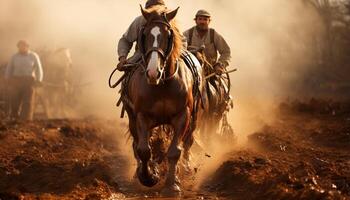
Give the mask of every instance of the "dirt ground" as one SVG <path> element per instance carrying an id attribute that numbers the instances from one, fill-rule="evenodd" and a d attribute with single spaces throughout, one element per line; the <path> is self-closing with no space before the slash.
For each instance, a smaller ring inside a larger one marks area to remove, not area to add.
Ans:
<path id="1" fill-rule="evenodd" d="M 349 103 L 343 102 L 321 101 L 313 99 L 307 102 L 295 101 L 281 104 L 279 117 L 272 125 L 267 125 L 257 132 L 249 136 L 248 143 L 250 147 L 228 154 L 226 160 L 216 172 L 212 175 L 211 179 L 205 188 L 222 196 L 234 199 L 350 199 L 350 114 Z"/>
<path id="2" fill-rule="evenodd" d="M 311 100 L 306 102 L 292 101 L 282 104 L 277 119 L 274 123 L 265 125 L 261 130 L 249 136 L 247 147 L 238 149 L 227 154 L 222 164 L 202 181 L 201 185 L 195 187 L 190 181 L 184 184 L 185 191 L 181 199 L 350 199 L 350 104 L 345 102 L 338 102 Z M 131 149 L 127 140 L 125 125 L 113 121 L 90 118 L 82 120 L 42 120 L 29 123 L 1 120 L 0 127 L 0 200 L 26 199 L 159 199 L 160 188 L 146 189 L 140 186 L 134 179 L 130 178 L 130 169 L 134 167 L 130 154 Z"/>

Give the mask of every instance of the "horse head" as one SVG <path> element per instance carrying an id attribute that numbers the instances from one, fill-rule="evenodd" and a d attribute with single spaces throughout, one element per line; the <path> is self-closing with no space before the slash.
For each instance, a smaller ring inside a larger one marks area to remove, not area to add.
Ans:
<path id="1" fill-rule="evenodd" d="M 170 24 L 175 17 L 179 8 L 169 12 L 163 11 L 159 9 L 147 10 L 143 9 L 141 5 L 141 10 L 142 14 L 146 20 L 146 25 L 141 29 L 139 37 L 138 46 L 142 54 L 146 70 L 145 74 L 147 78 L 148 83 L 152 85 L 158 85 L 163 77 L 165 76 L 165 71 L 170 62 L 172 52 L 173 53 L 175 36 L 174 31 L 174 27 Z"/>

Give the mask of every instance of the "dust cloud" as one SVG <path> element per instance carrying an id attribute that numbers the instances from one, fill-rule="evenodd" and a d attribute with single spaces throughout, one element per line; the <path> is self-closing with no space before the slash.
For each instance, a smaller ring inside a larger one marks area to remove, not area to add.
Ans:
<path id="1" fill-rule="evenodd" d="M 185 30 L 194 25 L 193 19 L 196 11 L 202 8 L 206 9 L 213 14 L 212 26 L 225 37 L 232 49 L 232 57 L 231 68 L 238 68 L 239 71 L 231 75 L 232 81 L 232 94 L 236 101 L 236 108 L 239 109 L 241 104 L 248 101 L 258 104 L 263 99 L 262 106 L 266 100 L 284 95 L 286 87 L 285 83 L 301 75 L 307 69 L 303 68 L 308 61 L 309 53 L 307 47 L 297 48 L 303 41 L 308 40 L 317 29 L 317 16 L 300 1 L 280 1 L 276 0 L 258 1 L 231 1 L 195 0 L 190 2 L 176 1 L 167 2 L 169 8 L 181 7 L 178 17 L 181 29 Z M 32 0 L 1 0 L 0 13 L 1 33 L 0 44 L 2 62 L 6 61 L 15 50 L 16 40 L 23 38 L 29 40 L 33 49 L 67 47 L 72 50 L 72 55 L 77 77 L 81 76 L 87 82 L 93 83 L 87 92 L 91 105 L 87 108 L 102 113 L 117 113 L 113 108 L 113 103 L 117 95 L 116 91 L 108 90 L 106 82 L 110 71 L 116 63 L 117 57 L 115 48 L 118 40 L 133 19 L 140 14 L 138 4 L 144 5 L 144 1 L 88 0 L 72 0 L 54 1 Z M 303 49 L 287 56 L 282 55 L 286 52 L 290 53 L 293 48 L 297 50 Z"/>
<path id="2" fill-rule="evenodd" d="M 315 11 L 300 0 L 291 1 L 287 0 L 248 0 L 244 1 L 236 0 L 201 0 L 183 1 L 178 0 L 167 2 L 169 8 L 174 9 L 180 5 L 180 10 L 177 17 L 180 27 L 184 31 L 194 25 L 193 17 L 198 9 L 207 9 L 212 15 L 212 26 L 225 38 L 231 47 L 232 57 L 230 69 L 238 68 L 237 72 L 231 74 L 232 94 L 236 107 L 230 112 L 230 121 L 239 137 L 240 144 L 244 145 L 245 136 L 255 131 L 262 125 L 274 119 L 274 110 L 278 101 L 295 92 L 300 81 L 312 65 L 314 53 L 308 44 L 312 42 L 316 32 L 322 31 L 321 23 Z M 106 117 L 118 117 L 120 111 L 114 106 L 118 96 L 118 90 L 108 89 L 107 82 L 109 74 L 117 63 L 116 45 L 120 37 L 134 18 L 140 14 L 139 4 L 144 5 L 145 1 L 131 0 L 126 1 L 116 0 L 65 0 L 55 1 L 33 0 L 0 0 L 0 63 L 6 62 L 10 55 L 16 51 L 15 44 L 20 39 L 26 39 L 30 42 L 33 49 L 47 48 L 66 47 L 71 49 L 74 69 L 76 78 L 85 83 L 90 83 L 82 96 L 80 104 L 82 115 L 94 114 Z M 226 151 L 215 151 L 216 157 L 212 165 L 218 165 L 220 156 Z M 212 168 L 209 163 L 208 168 Z"/>

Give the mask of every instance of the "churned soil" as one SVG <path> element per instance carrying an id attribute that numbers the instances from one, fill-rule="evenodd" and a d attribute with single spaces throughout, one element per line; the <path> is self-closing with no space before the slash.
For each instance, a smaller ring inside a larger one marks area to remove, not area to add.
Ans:
<path id="1" fill-rule="evenodd" d="M 322 101 L 314 99 L 306 102 L 292 101 L 281 104 L 277 119 L 271 124 L 267 124 L 258 131 L 249 135 L 247 147 L 228 153 L 220 166 L 204 179 L 203 184 L 199 187 L 190 188 L 184 184 L 184 194 L 181 199 L 350 199 L 350 104 L 343 102 Z M 135 180 L 130 177 L 130 169 L 135 167 L 131 157 L 130 141 L 127 143 L 126 125 L 115 121 L 90 118 L 75 120 L 41 120 L 32 122 L 0 121 L 0 200 L 25 199 L 142 199 L 151 197 L 161 199 L 159 196 L 160 188 L 146 189 L 137 184 Z"/>
<path id="2" fill-rule="evenodd" d="M 113 135 L 114 130 L 107 124 L 115 122 L 104 122 L 97 120 L 47 120 L 28 123 L 11 121 L 7 122 L 1 122 L 0 127 L 0 199 L 42 199 L 105 199 L 114 196 L 123 196 L 119 191 L 118 183 L 112 178 L 123 172 L 127 165 L 127 161 L 120 154 L 119 143 Z"/>
<path id="3" fill-rule="evenodd" d="M 209 183 L 204 186 L 207 190 L 218 193 L 223 197 L 233 199 L 350 199 L 350 104 L 346 102 L 338 102 L 312 99 L 306 102 L 292 101 L 281 104 L 278 118 L 272 125 L 267 125 L 257 132 L 249 136 L 248 144 L 250 148 L 233 152 L 227 155 L 227 159 L 211 177 Z"/>

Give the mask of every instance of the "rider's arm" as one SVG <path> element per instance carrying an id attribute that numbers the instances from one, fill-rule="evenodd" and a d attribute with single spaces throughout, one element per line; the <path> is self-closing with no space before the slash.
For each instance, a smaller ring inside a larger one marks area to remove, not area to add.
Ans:
<path id="1" fill-rule="evenodd" d="M 143 26 L 144 20 L 143 16 L 139 16 L 133 21 L 121 38 L 118 43 L 117 52 L 118 50 L 119 59 L 120 57 L 124 57 L 126 58 L 130 51 L 133 45 L 133 43 L 137 41 L 139 31 L 142 26 Z"/>
<path id="2" fill-rule="evenodd" d="M 186 44 L 188 48 L 189 46 L 188 47 L 189 44 L 188 43 L 190 39 L 189 38 L 189 30 L 191 29 L 187 30 L 184 32 L 183 31 L 183 35 L 186 39 Z"/>
<path id="3" fill-rule="evenodd" d="M 216 47 L 219 52 L 220 56 L 218 61 L 224 65 L 224 67 L 227 67 L 229 64 L 231 57 L 231 51 L 229 46 L 222 36 L 215 31 L 215 33 L 214 42 Z"/>
<path id="4" fill-rule="evenodd" d="M 181 37 L 183 48 L 184 49 L 186 50 L 188 48 L 187 37 L 185 37 L 185 36 L 181 34 Z"/>
<path id="5" fill-rule="evenodd" d="M 189 39 L 189 35 L 188 30 L 184 32 L 183 31 L 183 36 L 186 37 L 187 43 Z"/>

